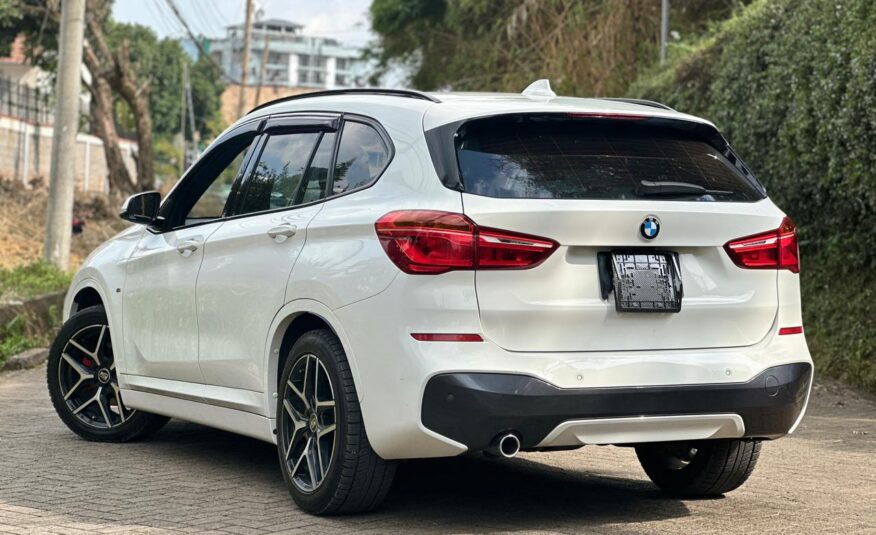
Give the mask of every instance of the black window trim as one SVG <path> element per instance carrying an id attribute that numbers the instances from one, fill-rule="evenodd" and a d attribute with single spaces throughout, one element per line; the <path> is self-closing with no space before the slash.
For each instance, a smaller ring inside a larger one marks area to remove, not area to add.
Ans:
<path id="1" fill-rule="evenodd" d="M 233 213 L 218 218 L 165 228 L 149 228 L 150 232 L 157 234 L 186 229 L 203 225 L 292 210 L 308 207 L 365 190 L 377 183 L 390 166 L 395 156 L 395 146 L 387 131 L 378 120 L 362 114 L 320 110 L 287 112 L 280 114 L 262 116 L 242 124 L 212 144 L 205 156 L 213 153 L 219 147 L 234 136 L 243 134 L 245 126 L 252 127 L 253 123 L 258 123 L 257 134 L 246 158 L 245 171 L 236 179 L 229 197 L 230 201 L 233 196 L 234 212 L 239 208 L 239 203 L 245 193 L 245 183 L 249 178 L 256 163 L 264 147 L 266 125 L 273 119 L 298 119 L 307 115 L 318 120 L 314 123 L 323 125 L 323 132 L 337 131 L 329 172 L 326 182 L 326 193 L 330 193 L 334 180 L 334 170 L 342 132 L 345 121 L 349 121 L 363 123 L 374 128 L 385 144 L 388 150 L 387 161 L 380 173 L 370 182 L 354 189 L 337 194 L 324 197 L 312 202 L 274 209 L 242 214 Z M 184 188 L 175 187 L 162 204 L 162 209 L 172 213 L 172 200 L 177 190 L 184 191 Z M 179 185 L 202 166 L 203 156 L 180 180 Z M 321 121 L 327 116 L 334 117 L 335 129 L 326 128 L 326 123 Z M 252 157 L 257 151 L 258 157 Z M 227 203 L 225 211 L 230 207 Z"/>

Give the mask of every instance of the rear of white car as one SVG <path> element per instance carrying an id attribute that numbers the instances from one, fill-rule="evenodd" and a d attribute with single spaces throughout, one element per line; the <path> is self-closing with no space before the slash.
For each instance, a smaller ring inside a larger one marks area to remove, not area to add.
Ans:
<path id="1" fill-rule="evenodd" d="M 691 444 L 734 444 L 756 457 L 758 440 L 777 438 L 792 431 L 804 411 L 812 375 L 811 361 L 802 331 L 796 230 L 710 123 L 662 109 L 608 103 L 608 111 L 563 98 L 558 111 L 536 104 L 531 111 L 485 98 L 462 97 L 459 105 L 435 104 L 423 119 L 430 158 L 445 189 L 396 207 L 375 222 L 377 238 L 399 273 L 385 291 L 337 310 L 358 362 L 363 414 L 373 448 L 385 459 L 442 456 L 477 451 L 512 454 L 522 450 L 560 449 L 588 444 L 638 445 L 643 459 L 649 456 L 648 444 L 670 444 L 684 451 L 658 454 L 691 461 Z M 502 451 L 501 438 L 514 436 Z"/>
<path id="2" fill-rule="evenodd" d="M 159 206 L 159 192 L 142 192 L 126 202 L 121 217 L 144 226 L 121 233 L 91 255 L 75 277 L 65 304 L 65 323 L 49 354 L 49 394 L 64 423 L 88 440 L 127 441 L 150 435 L 173 416 L 276 443 L 286 484 L 299 507 L 316 515 L 361 512 L 376 507 L 388 491 L 398 459 L 444 457 L 482 451 L 494 457 L 606 444 L 633 446 L 648 476 L 665 491 L 700 496 L 729 492 L 743 483 L 755 466 L 762 442 L 792 433 L 805 411 L 813 370 L 802 327 L 796 229 L 711 123 L 650 102 L 552 97 L 552 93 L 431 95 L 401 90 L 344 90 L 292 97 L 259 107 L 222 134 Z"/>

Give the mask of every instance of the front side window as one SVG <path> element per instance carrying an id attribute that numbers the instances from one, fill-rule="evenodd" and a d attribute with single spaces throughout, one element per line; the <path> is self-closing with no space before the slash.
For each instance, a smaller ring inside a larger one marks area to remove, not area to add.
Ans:
<path id="1" fill-rule="evenodd" d="M 189 224 L 199 220 L 208 220 L 222 217 L 235 181 L 243 169 L 242 169 L 250 143 L 242 147 L 233 147 L 238 150 L 232 160 L 223 167 L 216 177 L 188 212 L 186 219 Z"/>
<path id="2" fill-rule="evenodd" d="M 337 157 L 332 193 L 338 194 L 353 190 L 368 185 L 378 178 L 388 163 L 390 154 L 389 149 L 377 130 L 367 124 L 351 121 L 347 121 L 344 126 Z"/>
<path id="3" fill-rule="evenodd" d="M 320 133 L 294 133 L 269 135 L 257 163 L 247 183 L 244 197 L 237 214 L 253 213 L 289 207 L 296 204 L 295 197 L 313 152 L 320 137 Z"/>

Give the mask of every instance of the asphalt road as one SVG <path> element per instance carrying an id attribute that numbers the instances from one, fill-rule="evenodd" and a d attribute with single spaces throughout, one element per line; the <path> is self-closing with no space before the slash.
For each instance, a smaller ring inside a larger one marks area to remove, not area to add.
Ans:
<path id="1" fill-rule="evenodd" d="M 630 448 L 588 447 L 574 452 L 526 454 L 504 462 L 475 457 L 404 463 L 383 509 L 369 515 L 337 518 L 315 518 L 298 511 L 286 492 L 272 445 L 175 420 L 148 442 L 118 445 L 86 443 L 68 431 L 54 414 L 45 389 L 45 368 L 0 374 L 0 533 L 153 533 L 176 532 L 267 533 L 467 533 L 471 532 L 558 533 L 876 533 L 876 401 L 833 384 L 817 384 L 806 418 L 795 436 L 765 444 L 756 471 L 745 486 L 721 499 L 681 500 L 664 497 L 647 481 Z"/>

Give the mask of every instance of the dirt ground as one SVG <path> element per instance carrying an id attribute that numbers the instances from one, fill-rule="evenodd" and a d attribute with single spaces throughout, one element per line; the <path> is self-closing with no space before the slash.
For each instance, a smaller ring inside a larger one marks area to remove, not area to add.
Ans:
<path id="1" fill-rule="evenodd" d="M 43 237 L 45 233 L 46 217 L 46 188 L 38 184 L 33 188 L 24 188 L 19 182 L 0 180 L 0 267 L 8 268 L 37 261 L 42 258 Z M 128 225 L 117 216 L 122 201 L 97 194 L 84 194 L 77 192 L 73 215 L 86 220 L 82 234 L 73 236 L 71 246 L 71 267 L 75 269 L 95 247 Z"/>

